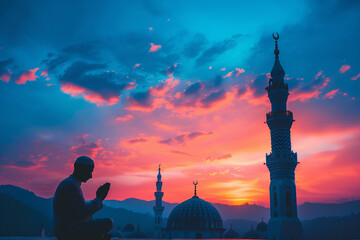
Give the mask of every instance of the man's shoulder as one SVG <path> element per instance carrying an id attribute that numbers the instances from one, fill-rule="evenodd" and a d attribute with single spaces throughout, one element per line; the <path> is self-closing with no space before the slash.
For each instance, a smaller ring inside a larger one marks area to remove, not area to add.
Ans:
<path id="1" fill-rule="evenodd" d="M 61 181 L 58 186 L 58 189 L 73 187 L 76 187 L 77 185 L 76 181 L 71 177 L 71 174 L 70 176 Z"/>

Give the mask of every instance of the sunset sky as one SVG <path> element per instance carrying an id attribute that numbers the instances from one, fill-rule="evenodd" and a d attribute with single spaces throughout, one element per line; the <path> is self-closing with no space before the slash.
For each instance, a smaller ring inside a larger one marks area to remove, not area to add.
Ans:
<path id="1" fill-rule="evenodd" d="M 86 199 L 94 198 L 97 187 L 107 181 L 112 183 L 108 198 L 121 200 L 132 197 L 153 201 L 158 164 L 162 165 L 164 202 L 181 202 L 193 196 L 193 180 L 198 180 L 198 196 L 210 202 L 233 204 L 254 203 L 268 207 L 270 175 L 265 163 L 265 155 L 271 151 L 269 130 L 265 122 L 270 106 L 265 88 L 274 62 L 274 47 L 273 32 L 279 32 L 280 62 L 285 70 L 290 92 L 288 107 L 294 114 L 295 121 L 292 128 L 292 150 L 298 153 L 299 164 L 295 172 L 298 202 L 343 202 L 360 198 L 360 2 L 336 0 L 322 1 L 264 1 L 164 1 L 29 1 L 0 1 L 0 184 L 12 184 L 28 189 L 43 197 L 52 197 L 58 183 L 72 172 L 74 159 L 78 156 L 87 155 L 95 160 L 94 178 L 82 186 Z"/>

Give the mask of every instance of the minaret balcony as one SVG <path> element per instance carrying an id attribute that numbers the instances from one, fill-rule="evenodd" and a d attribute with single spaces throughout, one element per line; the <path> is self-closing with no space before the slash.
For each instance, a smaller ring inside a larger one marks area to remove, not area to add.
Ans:
<path id="1" fill-rule="evenodd" d="M 284 178 L 282 177 L 289 178 L 294 178 L 294 172 L 296 167 L 298 163 L 297 158 L 297 153 L 295 153 L 291 151 L 292 152 L 281 152 L 266 154 L 266 164 L 270 172 L 271 179 L 276 178 Z"/>
<path id="2" fill-rule="evenodd" d="M 271 111 L 266 114 L 266 118 L 267 120 L 278 117 L 287 117 L 292 119 L 293 117 L 293 113 L 290 111 L 274 111 L 276 112 Z"/>

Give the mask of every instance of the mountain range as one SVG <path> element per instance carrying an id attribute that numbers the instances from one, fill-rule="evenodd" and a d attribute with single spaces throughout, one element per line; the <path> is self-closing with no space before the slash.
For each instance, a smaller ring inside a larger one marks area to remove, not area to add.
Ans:
<path id="1" fill-rule="evenodd" d="M 0 236 L 10 236 L 21 235 L 36 236 L 39 232 L 38 228 L 40 224 L 44 224 L 46 232 L 52 233 L 52 198 L 44 198 L 37 196 L 32 192 L 13 185 L 0 185 L 0 201 L 1 213 L 0 222 Z M 114 221 L 114 227 L 121 228 L 130 221 L 136 226 L 147 232 L 151 235 L 154 228 L 153 213 L 153 207 L 156 201 L 147 201 L 134 198 L 130 198 L 122 201 L 114 200 L 104 200 L 105 207 L 94 215 L 95 218 L 111 217 Z M 298 213 L 300 220 L 304 222 L 304 227 L 310 229 L 311 233 L 316 232 L 312 227 L 313 221 L 321 222 L 329 222 L 333 225 L 337 218 L 342 217 L 341 220 L 347 223 L 352 219 L 360 220 L 360 200 L 336 204 L 320 203 L 305 203 L 298 206 Z M 229 229 L 230 223 L 235 230 L 242 234 L 250 229 L 252 224 L 254 226 L 263 218 L 266 223 L 269 215 L 269 208 L 257 205 L 247 204 L 235 206 L 217 203 L 213 203 L 222 217 L 224 227 Z M 165 223 L 172 209 L 179 203 L 170 203 L 162 201 L 165 208 L 163 216 Z M 21 232 L 13 226 L 20 226 Z M 356 216 L 348 219 L 344 216 Z"/>
<path id="2" fill-rule="evenodd" d="M 298 216 L 300 220 L 308 220 L 320 217 L 341 216 L 345 216 L 354 213 L 360 213 L 360 200 L 341 203 L 311 203 L 307 202 L 298 206 Z M 252 221 L 260 222 L 261 220 L 268 221 L 270 212 L 269 208 L 268 208 L 254 204 L 231 205 L 216 203 L 212 203 L 220 213 L 224 220 L 235 219 L 244 219 Z M 129 198 L 121 201 L 117 200 L 105 200 L 104 205 L 115 208 L 123 208 L 137 212 L 153 214 L 153 207 L 155 204 L 155 200 L 149 201 L 133 198 Z M 179 203 L 170 203 L 163 201 L 162 203 L 164 207 L 163 216 L 167 218 L 173 209 Z"/>

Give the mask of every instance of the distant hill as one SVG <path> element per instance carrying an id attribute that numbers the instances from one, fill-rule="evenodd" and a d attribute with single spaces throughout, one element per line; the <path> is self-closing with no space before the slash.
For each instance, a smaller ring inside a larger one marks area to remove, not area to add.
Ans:
<path id="1" fill-rule="evenodd" d="M 304 220 L 313 219 L 318 217 L 343 216 L 360 213 L 360 200 L 336 204 L 320 203 L 305 203 L 298 206 L 298 213 L 300 220 Z M 246 204 L 238 206 L 215 203 L 213 205 L 218 209 L 224 221 L 232 219 L 238 219 L 255 222 L 260 222 L 262 218 L 266 221 L 268 221 L 269 215 L 269 208 L 264 207 L 257 205 Z M 0 193 L 4 193 L 41 212 L 52 219 L 52 198 L 45 199 L 37 196 L 33 193 L 29 191 L 13 185 L 0 185 Z M 126 211 L 131 215 L 137 216 L 141 216 L 146 219 L 153 215 L 153 206 L 155 205 L 155 201 L 147 201 L 134 198 L 130 198 L 122 201 L 114 200 L 105 200 L 104 205 L 110 208 L 117 209 L 123 208 Z M 163 201 L 165 207 L 163 216 L 167 219 L 172 209 L 179 203 L 170 203 Z M 122 226 L 124 222 L 128 222 L 129 220 L 128 215 L 122 213 L 121 217 L 118 222 Z M 139 218 L 135 217 L 141 225 L 143 221 Z M 118 215 L 113 218 L 118 220 Z M 135 218 L 133 223 L 137 224 Z M 99 215 L 104 216 L 100 211 Z M 106 212 L 104 208 L 102 211 Z"/>
<path id="2" fill-rule="evenodd" d="M 145 213 L 153 215 L 154 211 L 153 212 L 153 208 L 155 205 L 155 200 L 151 201 L 147 201 L 139 199 L 133 198 L 129 198 L 121 201 L 115 200 L 105 200 L 104 203 L 107 206 L 115 208 L 123 208 L 137 212 Z M 164 217 L 168 217 L 173 209 L 179 203 L 171 203 L 165 202 L 163 201 L 164 210 L 163 215 Z"/>
<path id="3" fill-rule="evenodd" d="M 52 198 L 45 199 L 37 196 L 33 193 L 29 191 L 13 185 L 0 185 L 0 217 L 0 236 L 39 236 L 40 230 L 38 230 L 41 223 L 45 223 L 46 233 L 53 233 L 53 219 Z M 93 218 L 112 218 L 116 227 L 119 226 L 121 230 L 130 220 L 137 228 L 140 224 L 140 229 L 152 235 L 154 227 L 154 218 L 149 214 L 145 214 L 128 210 L 123 208 L 104 207 L 104 208 L 95 214 Z M 2 230 L 5 225 L 8 231 Z M 8 222 L 12 224 L 8 229 Z M 6 210 L 6 214 L 2 214 Z"/>
<path id="4" fill-rule="evenodd" d="M 4 193 L 16 199 L 38 211 L 39 211 L 46 215 L 51 219 L 52 219 L 52 198 L 48 198 L 48 199 L 36 196 L 33 192 L 27 190 L 16 186 L 10 185 L 0 185 L 0 193 Z"/>
<path id="5" fill-rule="evenodd" d="M 41 232 L 39 228 L 41 224 L 44 224 L 45 229 L 45 233 L 52 233 L 52 220 L 47 216 L 41 212 L 36 210 L 31 207 L 12 197 L 4 193 L 0 193 L 0 236 L 41 236 Z"/>
<path id="6" fill-rule="evenodd" d="M 153 235 L 154 227 L 154 218 L 149 214 L 144 214 L 131 211 L 127 210 L 128 209 L 120 208 L 104 207 L 104 208 L 95 214 L 94 213 L 94 218 L 111 218 L 113 219 L 115 228 L 120 227 L 120 230 L 122 230 L 124 226 L 130 222 L 137 228 L 139 226 L 141 230 L 146 232 L 150 234 L 151 236 Z"/>
<path id="7" fill-rule="evenodd" d="M 301 220 L 306 220 L 319 217 L 334 216 L 344 216 L 349 215 L 352 213 L 360 213 L 360 200 L 336 204 L 322 203 L 305 203 L 298 206 L 298 215 Z M 215 203 L 213 203 L 220 213 L 223 219 L 223 220 L 234 219 L 247 219 L 245 220 L 260 222 L 262 218 L 266 221 L 268 221 L 270 213 L 269 208 L 257 205 L 248 204 L 240 205 L 230 205 Z M 125 208 L 137 212 L 153 214 L 153 206 L 155 205 L 155 201 L 149 201 L 133 198 L 129 198 L 121 201 L 115 200 L 105 200 L 104 203 L 107 206 L 117 208 Z M 172 210 L 179 203 L 170 203 L 163 201 L 165 207 L 163 215 L 164 217 L 168 217 Z"/>
<path id="8" fill-rule="evenodd" d="M 305 203 L 299 206 L 298 207 L 298 216 L 301 220 L 305 220 L 312 219 L 319 217 L 342 216 L 350 215 L 353 213 L 360 213 L 360 200 L 355 200 L 357 201 L 352 201 L 348 202 L 335 204 L 327 203 Z"/>
<path id="9" fill-rule="evenodd" d="M 268 220 L 270 213 L 270 212 L 269 208 L 266 208 L 262 206 L 249 204 L 239 205 L 233 206 L 235 205 L 230 205 L 215 203 L 216 204 L 212 204 L 217 208 L 221 215 L 223 219 L 244 219 L 257 222 L 260 222 L 262 218 L 266 221 Z"/>
<path id="10" fill-rule="evenodd" d="M 351 240 L 360 239 L 360 214 L 350 214 L 352 215 L 341 217 L 325 217 L 302 221 L 304 232 L 304 238 L 307 240 L 317 240 L 321 239 L 332 240 Z"/>
<path id="11" fill-rule="evenodd" d="M 230 227 L 231 224 L 232 226 L 232 228 L 242 236 L 251 229 L 251 227 L 252 225 L 255 229 L 259 221 L 251 221 L 243 219 L 229 219 L 224 221 L 223 222 L 223 227 L 227 229 L 231 228 Z"/>

